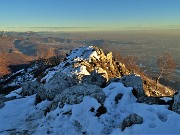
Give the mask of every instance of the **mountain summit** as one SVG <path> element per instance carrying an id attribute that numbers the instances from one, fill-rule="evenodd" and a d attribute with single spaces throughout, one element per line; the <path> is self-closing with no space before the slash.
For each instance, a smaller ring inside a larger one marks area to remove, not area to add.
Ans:
<path id="1" fill-rule="evenodd" d="M 134 72 L 129 69 L 121 62 L 115 60 L 112 53 L 105 54 L 102 49 L 92 46 L 85 46 L 72 50 L 62 62 L 58 65 L 53 67 L 48 66 L 44 61 L 37 61 L 27 68 L 19 71 L 0 80 L 0 119 L 4 124 L 0 124 L 0 133 L 3 134 L 138 134 L 140 133 L 145 134 L 150 133 L 155 134 L 162 133 L 180 133 L 180 124 L 176 122 L 180 119 L 180 110 L 179 101 L 180 93 L 175 95 L 173 90 L 164 87 L 158 91 L 154 91 L 154 86 L 151 86 L 151 80 Z"/>

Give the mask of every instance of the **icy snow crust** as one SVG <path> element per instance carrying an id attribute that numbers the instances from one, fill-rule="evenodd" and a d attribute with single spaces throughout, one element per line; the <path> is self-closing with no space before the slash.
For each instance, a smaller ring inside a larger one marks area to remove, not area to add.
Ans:
<path id="1" fill-rule="evenodd" d="M 6 102 L 4 108 L 0 109 L 0 134 L 7 134 L 11 133 L 18 134 L 22 134 L 27 132 L 31 134 L 68 134 L 66 135 L 73 134 L 112 134 L 116 135 L 121 134 L 179 134 L 180 132 L 180 115 L 167 109 L 167 106 L 161 105 L 149 105 L 141 103 L 136 102 L 137 99 L 133 96 L 131 87 L 124 87 L 124 85 L 118 82 L 112 83 L 103 89 L 104 94 L 105 93 L 106 97 L 104 105 L 107 109 L 107 113 L 103 114 L 99 117 L 95 116 L 96 110 L 102 105 L 94 98 L 89 96 L 85 96 L 82 102 L 78 104 L 69 105 L 67 104 L 62 108 L 57 107 L 54 111 L 50 111 L 45 117 L 44 110 L 49 106 L 51 102 L 46 100 L 36 105 L 35 104 L 35 95 L 29 96 L 22 98 Z M 122 122 L 125 117 L 132 113 L 136 113 L 143 118 L 143 124 L 135 124 L 130 127 L 128 127 L 122 132 L 120 128 Z M 119 93 L 123 94 L 122 98 L 119 101 L 117 105 L 114 99 Z M 90 111 L 94 107 L 94 112 Z"/>

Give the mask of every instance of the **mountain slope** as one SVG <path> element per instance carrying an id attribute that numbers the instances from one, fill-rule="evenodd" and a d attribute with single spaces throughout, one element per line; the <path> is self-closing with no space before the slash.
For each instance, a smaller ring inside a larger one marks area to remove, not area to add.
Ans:
<path id="1" fill-rule="evenodd" d="M 0 79 L 1 89 L 0 93 L 5 93 L 0 95 L 0 120 L 7 123 L 0 125 L 0 133 L 3 134 L 149 134 L 171 134 L 175 133 L 178 134 L 180 125 L 177 121 L 180 120 L 180 111 L 179 100 L 180 94 L 178 94 L 173 97 L 154 97 L 147 95 L 145 90 L 144 92 L 144 82 L 140 75 L 133 74 L 127 69 L 123 63 L 115 61 L 112 56 L 112 53 L 105 54 L 101 49 L 92 46 L 82 47 L 72 50 L 67 56 L 63 62 L 56 66 L 50 68 L 43 63 L 39 62 L 35 63 L 28 68 L 20 71 L 6 78 Z M 161 96 L 172 96 L 175 91 L 168 89 L 170 93 L 161 93 Z"/>

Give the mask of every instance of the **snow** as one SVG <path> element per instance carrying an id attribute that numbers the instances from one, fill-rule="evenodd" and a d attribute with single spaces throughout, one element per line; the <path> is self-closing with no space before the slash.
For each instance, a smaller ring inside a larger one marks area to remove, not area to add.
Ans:
<path id="1" fill-rule="evenodd" d="M 170 101 L 174 98 L 170 97 L 162 97 L 164 98 L 160 98 L 160 99 L 165 101 L 166 102 Z"/>
<path id="2" fill-rule="evenodd" d="M 1 120 L 0 129 L 0 134 L 9 134 L 8 131 L 14 131 L 14 134 L 19 131 L 19 132 L 25 130 L 35 130 L 31 128 L 33 127 L 34 129 L 35 127 L 39 121 L 37 120 L 39 119 L 43 116 L 43 112 L 42 110 L 46 108 L 46 107 L 50 105 L 50 102 L 45 100 L 36 106 L 34 105 L 35 101 L 35 95 L 33 95 L 27 97 L 9 101 L 7 102 L 5 102 L 5 106 L 1 109 L 0 110 L 0 122 Z"/>
<path id="3" fill-rule="evenodd" d="M 77 49 L 73 49 L 70 55 L 66 58 L 69 60 L 67 61 L 71 63 L 72 61 L 75 62 L 83 60 L 89 60 L 87 61 L 91 62 L 91 58 L 93 58 L 93 57 L 97 59 L 99 59 L 99 57 L 96 51 L 95 51 L 93 46 L 85 46 L 81 47 Z"/>
<path id="4" fill-rule="evenodd" d="M 101 105 L 94 97 L 85 96 L 80 104 L 76 104 L 70 105 L 66 104 L 63 108 L 58 108 L 48 113 L 44 117 L 44 110 L 50 105 L 50 101 L 44 101 L 36 105 L 34 104 L 35 100 L 35 95 L 6 102 L 4 108 L 0 109 L 0 119 L 2 124 L 0 124 L 0 133 L 5 134 L 10 129 L 16 129 L 16 131 L 28 130 L 34 134 L 48 134 L 46 133 L 55 134 L 80 134 L 84 133 L 91 134 L 110 134 L 114 135 L 121 134 L 179 134 L 180 132 L 180 115 L 167 109 L 169 106 L 161 105 L 149 105 L 141 103 L 136 102 L 137 99 L 133 96 L 131 87 L 124 87 L 122 83 L 116 82 L 117 83 L 112 83 L 103 89 L 104 92 L 107 97 L 105 101 L 104 105 L 107 109 L 107 113 L 103 114 L 99 117 L 96 116 L 96 111 Z M 122 132 L 120 128 L 121 124 L 125 117 L 132 113 L 136 113 L 143 118 L 143 124 L 136 124 L 128 127 Z M 115 96 L 120 93 L 124 95 L 123 96 L 116 105 L 115 101 Z M 94 112 L 90 112 L 91 108 L 94 108 Z M 19 88 L 16 92 L 21 90 Z"/>
<path id="5" fill-rule="evenodd" d="M 41 80 L 42 83 L 45 79 L 46 82 L 50 82 L 49 81 L 55 74 L 56 73 L 58 72 L 56 71 L 48 71 L 48 73 L 45 77 L 44 76 Z"/>
<path id="6" fill-rule="evenodd" d="M 74 72 L 71 72 L 75 74 L 85 75 L 89 75 L 91 74 L 87 71 L 86 66 L 81 66 L 77 68 L 76 68 Z"/>
<path id="7" fill-rule="evenodd" d="M 87 75 L 91 74 L 87 71 L 86 66 L 79 65 L 78 67 L 74 67 L 73 65 L 74 63 L 78 63 L 80 61 L 84 61 L 91 62 L 93 58 L 99 60 L 99 57 L 93 46 L 84 46 L 77 49 L 73 49 L 67 58 L 67 60 L 61 63 L 57 66 L 52 69 L 54 70 L 46 71 L 47 73 L 48 74 L 41 79 L 41 82 L 45 80 L 45 82 L 48 82 L 54 75 L 55 74 L 59 72 L 65 73 L 67 75 L 72 77 L 72 76 L 76 75 L 77 76 Z M 68 63 L 71 65 L 65 66 Z"/>
<path id="8" fill-rule="evenodd" d="M 20 95 L 22 88 L 16 90 L 5 96 L 6 98 L 15 97 L 19 99 L 11 100 L 6 102 L 4 107 L 0 109 L 0 134 L 23 134 L 23 132 L 28 131 L 28 134 L 63 134 L 67 135 L 72 134 L 108 134 L 117 135 L 130 134 L 128 135 L 137 134 L 180 134 L 180 115 L 172 111 L 168 110 L 168 106 L 164 105 L 149 105 L 142 103 L 136 103 L 137 99 L 132 93 L 133 88 L 129 87 L 125 87 L 122 83 L 118 82 L 113 82 L 106 87 L 101 90 L 107 95 L 103 106 L 107 109 L 106 113 L 99 116 L 100 117 L 96 116 L 98 108 L 102 105 L 95 98 L 88 96 L 84 96 L 82 102 L 78 104 L 73 104 L 71 105 L 67 104 L 62 108 L 57 107 L 55 110 L 48 112 L 47 111 L 53 101 L 49 101 L 45 100 L 35 106 L 35 101 L 36 95 L 29 96 L 23 97 Z M 97 53 L 94 49 L 92 45 L 88 47 L 81 47 L 81 48 L 72 50 L 66 61 L 63 62 L 57 66 L 46 71 L 47 74 L 40 80 L 48 82 L 55 74 L 60 72 L 65 73 L 69 76 L 76 75 L 90 75 L 86 68 L 86 66 L 80 65 L 73 67 L 74 63 L 84 60 L 90 62 L 94 59 L 100 59 Z M 121 132 L 121 126 L 122 122 L 126 117 L 132 113 L 136 113 L 143 118 L 143 124 L 135 124 L 130 127 L 125 128 L 125 130 Z M 23 78 L 17 77 L 17 80 L 10 85 L 14 85 L 22 83 L 23 79 L 28 80 L 33 80 L 33 76 L 30 74 L 25 74 Z M 122 94 L 122 96 L 118 103 L 114 100 L 118 94 Z M 167 97 L 165 98 L 160 98 L 167 102 L 172 99 Z M 36 66 L 33 67 L 28 69 L 28 73 L 29 72 L 33 71 Z M 68 62 L 70 65 L 66 66 L 64 65 Z"/>
<path id="9" fill-rule="evenodd" d="M 4 108 L 0 109 L 0 117 L 1 123 L 2 123 L 4 124 L 0 124 L 0 133 L 4 130 L 16 128 L 20 121 L 24 118 L 26 113 L 27 113 L 29 110 L 30 112 L 29 107 L 33 105 L 34 101 L 34 96 L 29 96 L 31 97 L 19 99 L 7 102 L 5 104 Z"/>
<path id="10" fill-rule="evenodd" d="M 22 96 L 20 94 L 22 90 L 22 88 L 20 88 L 18 89 L 13 91 L 9 94 L 4 97 L 8 98 L 13 97 L 20 98 Z"/>

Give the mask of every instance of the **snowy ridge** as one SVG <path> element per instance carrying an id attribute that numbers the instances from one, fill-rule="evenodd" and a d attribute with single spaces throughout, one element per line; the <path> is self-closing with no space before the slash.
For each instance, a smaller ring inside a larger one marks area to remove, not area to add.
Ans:
<path id="1" fill-rule="evenodd" d="M 78 65 L 77 67 L 74 67 L 74 63 L 82 62 L 83 61 L 87 61 L 85 62 L 90 63 L 93 59 L 99 60 L 100 57 L 98 56 L 97 52 L 93 46 L 85 46 L 75 49 L 73 49 L 68 56 L 67 56 L 65 61 L 61 63 L 56 67 L 54 67 L 54 71 L 46 71 L 48 72 L 47 75 L 40 81 L 44 81 L 45 80 L 47 82 L 52 78 L 55 73 L 60 72 L 65 73 L 69 76 L 74 76 L 74 75 L 78 76 L 89 75 L 91 74 L 87 71 L 86 66 L 82 65 Z"/>
<path id="2" fill-rule="evenodd" d="M 44 64 L 35 64 L 27 69 L 16 73 L 21 73 L 9 81 L 8 86 L 19 86 L 7 94 L 0 94 L 0 121 L 4 124 L 0 124 L 0 134 L 32 134 L 36 135 L 43 134 L 63 134 L 67 135 L 72 134 L 84 134 L 88 135 L 93 134 L 110 134 L 114 135 L 129 134 L 180 134 L 180 107 L 180 92 L 171 98 L 167 97 L 158 98 L 152 97 L 148 97 L 143 90 L 143 82 L 140 76 L 132 74 L 123 66 L 112 59 L 112 53 L 104 54 L 102 50 L 96 47 L 90 46 L 76 48 L 70 52 L 63 62 L 57 66 L 49 68 L 45 66 L 44 70 L 41 74 L 41 76 L 36 77 L 35 72 L 39 73 L 39 69 Z"/>

